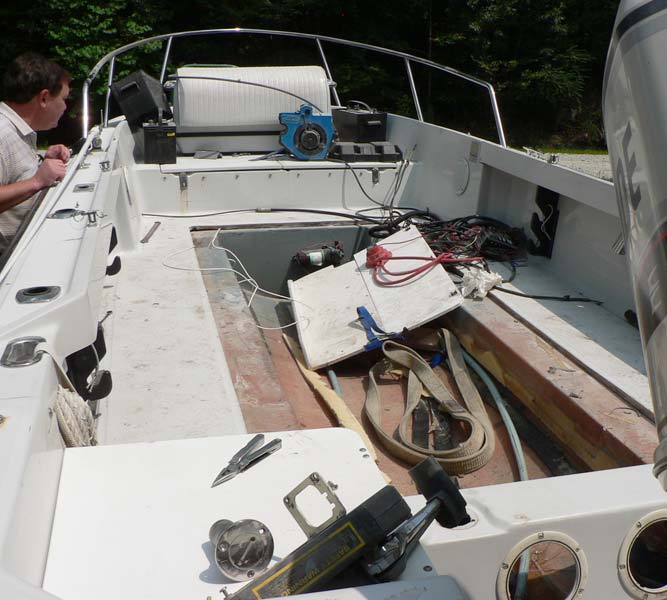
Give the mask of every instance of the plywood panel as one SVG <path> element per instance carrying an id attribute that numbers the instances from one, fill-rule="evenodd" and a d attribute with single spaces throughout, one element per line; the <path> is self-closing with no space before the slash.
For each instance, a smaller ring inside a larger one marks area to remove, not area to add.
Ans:
<path id="1" fill-rule="evenodd" d="M 500 304 L 543 336 L 587 371 L 606 385 L 611 387 L 635 408 L 648 417 L 653 419 L 653 410 L 645 368 L 639 331 L 620 318 L 593 302 L 560 302 L 552 300 L 536 300 L 492 290 L 491 295 Z M 563 285 L 561 281 L 548 270 L 548 262 L 532 257 L 531 264 L 520 268 L 516 279 L 512 284 L 503 284 L 504 287 L 519 293 L 558 297 L 568 295 L 575 299 L 579 294 Z M 498 269 L 504 276 L 504 270 Z"/>
<path id="2" fill-rule="evenodd" d="M 300 341 L 308 366 L 312 369 L 321 368 L 362 352 L 368 340 L 357 316 L 357 307 L 365 306 L 374 318 L 379 327 L 388 332 L 399 332 L 406 328 L 413 329 L 461 305 L 462 299 L 446 271 L 437 265 L 420 276 L 403 284 L 388 287 L 380 285 L 373 280 L 373 269 L 366 267 L 366 250 L 354 255 L 354 260 L 338 267 L 329 267 L 298 280 L 289 283 Z M 394 256 L 434 256 L 416 228 L 412 226 L 384 239 L 381 244 L 389 249 Z M 400 260 L 391 265 L 390 270 L 404 271 L 425 263 L 418 260 Z"/>
<path id="3" fill-rule="evenodd" d="M 488 298 L 483 302 L 466 302 L 459 310 L 445 317 L 445 324 L 458 338 L 461 343 L 502 385 L 510 390 L 532 413 L 535 418 L 566 450 L 571 457 L 592 470 L 614 468 L 651 462 L 657 442 L 655 427 L 645 418 L 567 357 Z"/>

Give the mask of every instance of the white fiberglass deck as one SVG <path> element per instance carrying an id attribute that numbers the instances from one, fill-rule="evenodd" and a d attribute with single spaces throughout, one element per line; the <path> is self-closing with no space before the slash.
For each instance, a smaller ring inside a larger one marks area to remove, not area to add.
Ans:
<path id="1" fill-rule="evenodd" d="M 154 600 L 217 597 L 223 584 L 231 593 L 244 584 L 229 584 L 212 563 L 208 530 L 217 519 L 257 518 L 271 530 L 275 543 L 273 561 L 279 560 L 307 539 L 282 504 L 284 495 L 314 471 L 338 485 L 336 493 L 349 512 L 386 483 L 356 434 L 339 428 L 267 434 L 265 442 L 280 436 L 284 446 L 258 465 L 214 489 L 209 484 L 236 451 L 248 442 L 250 435 L 73 449 L 66 450 L 43 588 L 64 600 Z M 664 506 L 664 493 L 646 465 L 637 467 L 463 490 L 473 522 L 450 531 L 432 524 L 412 556 L 401 579 L 412 582 L 411 591 L 419 590 L 434 575 L 452 575 L 466 596 L 450 581 L 440 597 L 449 600 L 465 597 L 481 599 L 494 598 L 497 577 L 512 548 L 519 542 L 533 543 L 539 534 L 550 539 L 557 531 L 569 536 L 586 560 L 586 597 L 596 598 L 625 598 L 616 575 L 619 546 L 627 534 L 633 534 L 638 520 Z M 322 514 L 324 501 L 317 495 L 303 495 L 297 502 L 308 518 Z M 406 498 L 414 514 L 425 505 L 422 496 Z M 382 598 L 428 598 L 420 594 L 386 595 Z M 359 598 L 330 592 L 317 598 Z"/>
<path id="2" fill-rule="evenodd" d="M 277 216 L 250 212 L 250 216 L 244 213 L 197 218 L 142 217 L 142 236 L 158 219 L 161 223 L 148 242 L 123 257 L 123 267 L 116 276 L 108 279 L 105 290 L 105 309 L 113 312 L 104 323 L 108 353 L 100 365 L 113 373 L 114 387 L 110 395 L 99 403 L 98 438 L 101 444 L 142 442 L 244 433 L 245 427 L 232 381 L 197 261 L 190 230 L 194 225 L 212 227 L 211 238 L 215 235 L 215 226 L 247 223 L 258 224 L 274 222 Z M 305 222 L 313 219 L 302 214 L 280 215 L 280 222 Z M 163 263 L 168 257 L 168 264 L 179 268 L 168 268 Z"/>
<path id="3" fill-rule="evenodd" d="M 176 270 L 165 268 L 161 261 L 170 253 L 193 246 L 189 230 L 182 222 L 166 219 L 146 244 L 141 244 L 139 250 L 123 258 L 123 267 L 117 276 L 108 280 L 105 298 L 106 309 L 112 311 L 106 323 L 108 355 L 103 364 L 114 375 L 114 390 L 101 404 L 98 432 L 100 442 L 106 444 L 243 433 L 245 428 L 204 287 L 193 250 L 179 255 L 177 263 L 194 271 Z M 144 219 L 147 231 L 154 220 Z"/>
<path id="4" fill-rule="evenodd" d="M 243 585 L 228 582 L 214 564 L 208 534 L 210 526 L 219 519 L 256 519 L 267 525 L 275 540 L 273 564 L 307 539 L 283 504 L 283 496 L 315 471 L 338 486 L 336 492 L 348 512 L 387 484 L 356 434 L 343 428 L 266 434 L 265 443 L 279 436 L 283 448 L 232 480 L 211 489 L 212 480 L 236 452 L 251 439 L 248 435 L 66 450 L 44 585 L 46 590 L 65 600 L 114 600 L 217 597 L 223 584 L 232 592 Z M 307 516 L 320 515 L 325 499 L 303 493 L 296 502 Z M 427 575 L 422 568 L 431 564 L 419 548 L 402 578 L 422 578 Z"/>
<path id="5" fill-rule="evenodd" d="M 539 333 L 619 394 L 644 415 L 652 417 L 653 411 L 640 338 L 639 330 L 595 302 L 560 302 L 556 300 L 536 300 L 492 290 L 492 295 L 496 301 Z M 558 297 L 569 295 L 573 298 L 584 297 L 580 292 L 566 288 L 551 271 L 548 259 L 531 256 L 530 264 L 517 270 L 516 280 L 502 287 L 524 294 Z M 510 273 L 500 265 L 492 265 L 505 277 Z"/>

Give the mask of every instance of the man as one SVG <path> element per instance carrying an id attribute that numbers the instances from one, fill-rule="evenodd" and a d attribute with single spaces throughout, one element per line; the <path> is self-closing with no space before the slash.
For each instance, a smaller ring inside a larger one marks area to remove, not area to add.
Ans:
<path id="1" fill-rule="evenodd" d="M 0 253 L 6 248 L 35 201 L 37 193 L 61 181 L 66 171 L 66 164 L 70 156 L 69 150 L 63 145 L 50 146 L 43 157 L 37 154 L 36 144 L 37 132 L 55 128 L 65 110 L 71 77 L 68 72 L 55 63 L 35 53 L 27 53 L 18 57 L 9 65 L 4 77 L 4 102 L 0 102 Z"/>

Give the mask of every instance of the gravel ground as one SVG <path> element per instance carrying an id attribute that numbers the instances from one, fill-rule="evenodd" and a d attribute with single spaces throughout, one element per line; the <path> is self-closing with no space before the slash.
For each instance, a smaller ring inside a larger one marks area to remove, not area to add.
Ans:
<path id="1" fill-rule="evenodd" d="M 557 163 L 562 166 L 581 171 L 589 175 L 610 181 L 612 181 L 612 174 L 611 167 L 608 155 L 584 154 L 560 154 Z"/>

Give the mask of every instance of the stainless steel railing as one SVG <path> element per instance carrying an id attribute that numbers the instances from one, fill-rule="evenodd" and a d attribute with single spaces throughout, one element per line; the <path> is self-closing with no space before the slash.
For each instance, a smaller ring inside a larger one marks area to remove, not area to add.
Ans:
<path id="1" fill-rule="evenodd" d="M 500 145 L 507 146 L 494 88 L 490 83 L 438 63 L 409 54 L 372 45 L 319 35 L 280 31 L 256 29 L 236 28 L 232 29 L 216 29 L 180 32 L 165 34 L 148 38 L 120 47 L 104 56 L 93 68 L 84 83 L 82 92 L 83 108 L 83 136 L 87 137 L 90 117 L 90 103 L 89 92 L 91 84 L 105 66 L 109 65 L 108 81 L 110 85 L 113 80 L 116 57 L 141 46 L 161 41 L 167 41 L 159 80 L 164 81 L 173 41 L 177 38 L 204 35 L 224 35 L 253 34 L 288 37 L 314 40 L 328 79 L 334 81 L 322 46 L 323 42 L 367 50 L 403 59 L 417 116 L 420 121 L 424 121 L 418 94 L 412 72 L 412 64 L 419 64 L 467 81 L 486 89 L 489 96 Z M 103 119 L 105 125 L 108 124 L 110 90 L 107 89 Z M 334 86 L 331 92 L 336 103 L 341 104 Z"/>

